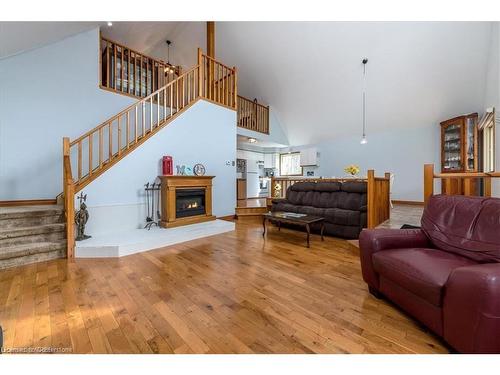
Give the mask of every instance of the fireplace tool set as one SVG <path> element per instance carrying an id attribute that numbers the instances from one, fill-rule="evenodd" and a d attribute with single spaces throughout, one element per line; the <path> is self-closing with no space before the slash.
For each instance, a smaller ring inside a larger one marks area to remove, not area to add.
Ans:
<path id="1" fill-rule="evenodd" d="M 161 218 L 159 209 L 160 205 L 160 193 L 161 183 L 157 183 L 153 182 L 151 185 L 149 182 L 145 184 L 146 201 L 147 207 L 147 211 L 146 224 L 144 228 L 150 230 L 153 225 L 159 226 L 159 222 Z"/>

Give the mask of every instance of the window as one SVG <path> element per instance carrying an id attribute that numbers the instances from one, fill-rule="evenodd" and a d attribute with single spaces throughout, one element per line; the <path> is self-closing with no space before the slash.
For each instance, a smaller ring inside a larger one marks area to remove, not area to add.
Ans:
<path id="1" fill-rule="evenodd" d="M 493 172 L 495 169 L 495 125 L 496 121 L 495 116 L 495 109 L 493 108 L 487 110 L 486 114 L 482 117 L 478 125 L 478 129 L 483 132 L 483 137 L 482 141 L 483 145 L 483 172 Z"/>
<path id="2" fill-rule="evenodd" d="M 280 155 L 280 176 L 293 176 L 302 175 L 302 168 L 300 165 L 300 155 L 299 151 L 294 153 L 288 153 Z"/>

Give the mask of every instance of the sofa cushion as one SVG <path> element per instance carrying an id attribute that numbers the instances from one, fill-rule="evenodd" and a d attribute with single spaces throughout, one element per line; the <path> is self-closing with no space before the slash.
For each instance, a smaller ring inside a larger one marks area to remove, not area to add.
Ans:
<path id="1" fill-rule="evenodd" d="M 297 206 L 297 212 L 300 213 L 309 215 L 316 216 L 324 217 L 325 211 L 325 209 L 311 206 Z"/>
<path id="2" fill-rule="evenodd" d="M 372 256 L 373 266 L 376 272 L 432 304 L 436 306 L 441 306 L 444 289 L 444 286 L 451 272 L 456 268 L 476 264 L 476 262 L 464 257 L 435 249 L 421 248 L 411 248 L 407 249 L 399 249 L 379 251 Z"/>
<path id="3" fill-rule="evenodd" d="M 431 197 L 422 217 L 422 228 L 433 244 L 437 248 L 466 257 L 481 263 L 500 262 L 500 199 L 494 198 L 437 195 Z"/>
<path id="4" fill-rule="evenodd" d="M 362 181 L 346 181 L 341 184 L 341 191 L 347 192 L 350 193 L 367 193 L 367 183 Z"/>
<path id="5" fill-rule="evenodd" d="M 291 204 L 287 202 L 281 202 L 273 204 L 272 209 L 273 212 L 293 212 L 297 213 L 300 206 Z"/>
<path id="6" fill-rule="evenodd" d="M 294 184 L 289 188 L 293 191 L 301 192 L 312 191 L 315 189 L 316 183 L 312 182 L 298 182 Z"/>
<path id="7" fill-rule="evenodd" d="M 337 197 L 337 207 L 342 209 L 351 210 L 362 211 L 366 211 L 367 199 L 366 194 L 356 193 L 349 193 L 344 191 L 340 191 L 342 192 L 336 193 Z"/>
<path id="8" fill-rule="evenodd" d="M 336 208 L 325 208 L 324 211 L 325 221 L 335 224 L 341 225 L 356 226 L 360 226 L 360 211 L 347 210 Z"/>
<path id="9" fill-rule="evenodd" d="M 341 189 L 341 184 L 342 183 L 333 181 L 331 182 L 317 182 L 315 187 L 314 190 L 318 192 L 333 192 L 340 191 Z"/>
<path id="10" fill-rule="evenodd" d="M 328 208 L 335 208 L 338 206 L 339 192 L 328 192 L 322 191 L 324 192 L 315 191 L 313 195 L 313 200 L 311 205 L 315 207 Z"/>

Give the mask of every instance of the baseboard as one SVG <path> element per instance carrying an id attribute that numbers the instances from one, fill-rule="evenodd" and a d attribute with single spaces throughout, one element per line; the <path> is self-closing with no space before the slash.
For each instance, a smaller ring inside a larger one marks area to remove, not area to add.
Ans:
<path id="1" fill-rule="evenodd" d="M 217 219 L 229 221 L 233 221 L 235 219 L 235 215 L 228 215 L 224 216 L 221 216 L 217 217 Z"/>
<path id="2" fill-rule="evenodd" d="M 417 201 L 399 200 L 392 200 L 392 203 L 395 204 L 412 205 L 419 206 L 423 206 L 424 204 L 425 203 L 421 201 Z"/>
<path id="3" fill-rule="evenodd" d="M 0 207 L 22 206 L 41 205 L 56 205 L 58 200 L 54 199 L 34 199 L 32 200 L 10 200 L 0 201 Z"/>

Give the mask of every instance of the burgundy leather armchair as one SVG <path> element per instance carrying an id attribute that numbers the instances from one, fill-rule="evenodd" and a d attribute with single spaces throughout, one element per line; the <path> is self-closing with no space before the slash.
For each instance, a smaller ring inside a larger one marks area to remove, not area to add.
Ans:
<path id="1" fill-rule="evenodd" d="M 408 229 L 404 230 L 388 229 L 362 230 L 360 237 L 360 252 L 363 277 L 371 293 L 378 297 L 382 296 L 394 302 L 446 341 L 455 350 L 465 353 L 500 353 L 500 199 L 494 198 L 437 195 L 432 197 L 425 209 L 422 219 L 422 229 Z"/>

